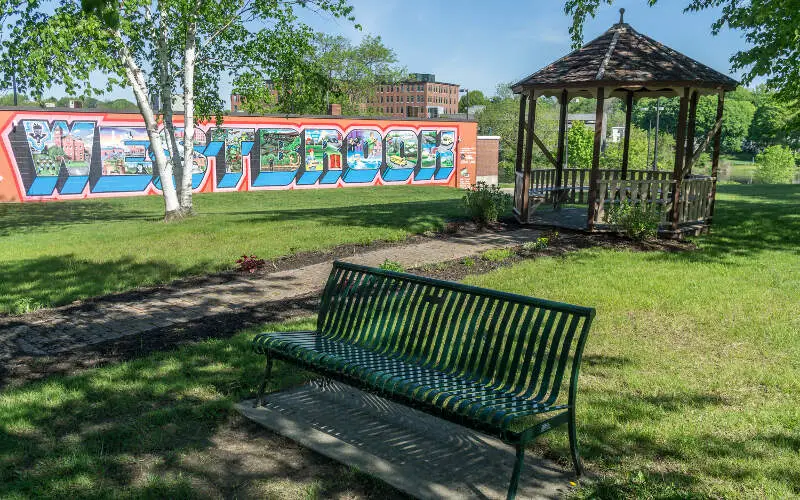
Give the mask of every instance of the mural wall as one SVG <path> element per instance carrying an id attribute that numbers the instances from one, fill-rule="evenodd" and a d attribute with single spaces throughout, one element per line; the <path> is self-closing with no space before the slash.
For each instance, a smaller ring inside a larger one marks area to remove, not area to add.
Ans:
<path id="1" fill-rule="evenodd" d="M 197 192 L 249 191 L 271 189 L 294 189 L 403 184 L 435 184 L 466 188 L 475 182 L 476 166 L 473 152 L 476 144 L 476 123 L 466 122 L 346 119 L 339 118 L 228 117 L 220 128 L 213 124 L 200 124 L 191 139 L 194 146 L 192 162 L 193 189 Z M 76 110 L 68 112 L 0 110 L 0 202 L 21 202 L 113 196 L 160 194 L 161 183 L 153 162 L 153 152 L 141 118 L 137 114 L 110 113 Z M 179 152 L 183 155 L 184 134 L 178 129 Z"/>

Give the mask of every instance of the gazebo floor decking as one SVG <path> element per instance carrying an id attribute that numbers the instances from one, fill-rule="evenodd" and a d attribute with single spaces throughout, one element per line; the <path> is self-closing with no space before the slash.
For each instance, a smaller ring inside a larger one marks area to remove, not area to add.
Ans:
<path id="1" fill-rule="evenodd" d="M 533 225 L 574 230 L 587 230 L 587 207 L 571 206 L 558 208 L 557 210 L 550 207 L 539 207 L 528 219 L 529 223 Z"/>

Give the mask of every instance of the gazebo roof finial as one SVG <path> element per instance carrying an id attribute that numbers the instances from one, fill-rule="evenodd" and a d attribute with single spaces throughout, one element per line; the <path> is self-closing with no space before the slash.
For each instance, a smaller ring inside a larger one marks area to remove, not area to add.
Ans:
<path id="1" fill-rule="evenodd" d="M 625 8 L 621 8 L 619 9 L 620 15 L 619 24 L 624 24 L 624 18 Z"/>

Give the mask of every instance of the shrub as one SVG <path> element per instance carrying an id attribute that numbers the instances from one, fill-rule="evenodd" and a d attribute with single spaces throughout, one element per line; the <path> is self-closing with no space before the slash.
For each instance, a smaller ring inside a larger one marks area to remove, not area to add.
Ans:
<path id="1" fill-rule="evenodd" d="M 505 260 L 512 256 L 513 252 L 511 249 L 503 248 L 498 249 L 491 249 L 484 252 L 481 256 L 483 259 L 492 262 L 500 262 Z"/>
<path id="2" fill-rule="evenodd" d="M 466 190 L 463 199 L 463 201 L 469 217 L 477 223 L 482 224 L 496 222 L 500 216 L 510 209 L 513 201 L 512 196 L 501 191 L 499 187 L 495 185 L 489 185 L 484 182 L 479 182 L 471 188 Z"/>
<path id="3" fill-rule="evenodd" d="M 237 265 L 237 271 L 249 273 L 254 273 L 259 270 L 263 269 L 266 265 L 265 259 L 261 259 L 254 255 L 249 256 L 245 254 L 235 261 Z"/>
<path id="4" fill-rule="evenodd" d="M 788 147 L 778 145 L 768 147 L 758 155 L 755 160 L 758 166 L 756 170 L 755 177 L 757 182 L 768 184 L 782 184 L 791 183 L 796 171 L 794 156 Z"/>
<path id="5" fill-rule="evenodd" d="M 405 272 L 406 270 L 403 265 L 398 262 L 391 260 L 387 258 L 379 267 L 380 269 L 397 272 Z"/>
<path id="6" fill-rule="evenodd" d="M 661 218 L 658 211 L 647 209 L 643 204 L 632 204 L 626 200 L 616 206 L 610 208 L 607 213 L 606 218 L 609 223 L 617 230 L 623 232 L 630 237 L 637 240 L 642 240 L 654 237 L 657 233 L 658 226 Z"/>

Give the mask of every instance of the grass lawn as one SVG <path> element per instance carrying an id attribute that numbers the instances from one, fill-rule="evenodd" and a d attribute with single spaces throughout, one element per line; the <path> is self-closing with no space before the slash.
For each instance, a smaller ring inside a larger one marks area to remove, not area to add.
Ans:
<path id="1" fill-rule="evenodd" d="M 166 224 L 159 220 L 164 211 L 161 197 L 136 197 L 50 203 L 0 204 L 0 309 L 0 313 L 19 309 L 20 302 L 52 306 L 83 298 L 169 281 L 182 276 L 204 274 L 231 268 L 240 254 L 249 253 L 267 259 L 302 251 L 319 250 L 346 243 L 365 243 L 380 239 L 401 240 L 409 234 L 439 228 L 446 220 L 461 216 L 460 190 L 440 187 L 389 187 L 208 194 L 194 196 L 198 217 L 180 223 Z"/>
<path id="2" fill-rule="evenodd" d="M 255 330 L 242 333 L 231 339 L 206 341 L 171 352 L 154 354 L 141 359 L 89 371 L 71 377 L 59 377 L 0 393 L 0 499 L 46 498 L 141 499 L 251 498 L 288 499 L 342 498 L 347 499 L 400 497 L 390 487 L 364 474 L 317 455 L 284 438 L 273 435 L 235 413 L 232 403 L 252 395 L 263 371 L 263 358 L 252 354 L 248 347 Z M 274 378 L 284 386 L 299 383 L 307 374 L 278 362 Z M 312 320 L 265 326 L 271 330 L 313 328 Z"/>
<path id="3" fill-rule="evenodd" d="M 543 258 L 467 279 L 470 283 L 597 307 L 598 314 L 586 348 L 578 399 L 578 430 L 584 458 L 600 480 L 577 494 L 601 497 L 744 497 L 790 497 L 800 495 L 800 218 L 800 186 L 752 186 L 721 185 L 714 235 L 698 239 L 699 251 L 679 254 L 587 250 L 556 258 Z M 125 498 L 167 497 L 350 498 L 392 497 L 393 491 L 355 471 L 336 465 L 242 420 L 231 409 L 232 403 L 253 394 L 262 363 L 246 346 L 255 329 L 227 340 L 214 340 L 67 377 L 56 377 L 0 392 L 0 498 L 56 497 Z M 568 463 L 566 432 L 559 429 L 537 442 L 541 452 Z M 276 382 L 285 387 L 301 380 L 305 375 L 278 362 Z M 292 329 L 311 327 L 308 321 L 265 327 Z"/>
<path id="4" fill-rule="evenodd" d="M 601 473 L 602 482 L 582 493 L 607 497 L 792 497 L 800 495 L 800 241 L 800 186 L 749 186 L 721 185 L 714 236 L 698 239 L 699 251 L 679 254 L 587 250 L 556 259 L 540 259 L 467 280 L 473 284 L 597 307 L 597 317 L 587 344 L 579 390 L 578 429 L 584 455 L 591 468 Z M 568 457 L 568 444 L 564 432 L 555 432 L 544 441 L 560 457 Z"/>

